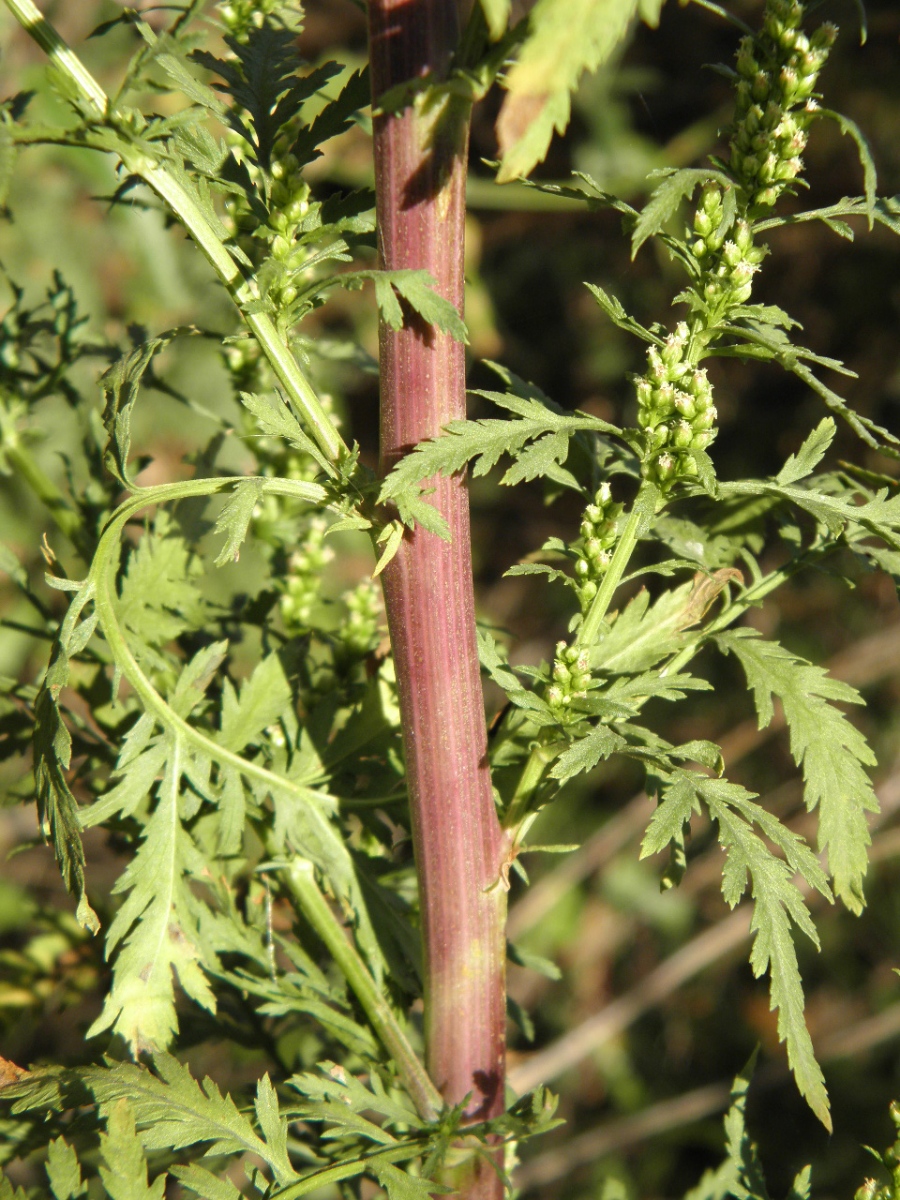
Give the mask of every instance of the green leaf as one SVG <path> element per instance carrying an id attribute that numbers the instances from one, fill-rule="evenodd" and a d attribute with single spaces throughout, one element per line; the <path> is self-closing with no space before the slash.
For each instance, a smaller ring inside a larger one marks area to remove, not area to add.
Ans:
<path id="1" fill-rule="evenodd" d="M 202 569 L 184 539 L 169 533 L 169 519 L 160 511 L 153 531 L 146 531 L 130 554 L 120 586 L 118 618 L 133 636 L 133 644 L 139 659 L 144 658 L 165 670 L 170 664 L 157 649 L 173 641 L 188 630 L 204 627 L 207 608 L 206 603 L 197 585 Z"/>
<path id="2" fill-rule="evenodd" d="M 81 1200 L 86 1196 L 87 1186 L 83 1181 L 76 1151 L 60 1137 L 53 1140 L 48 1144 L 47 1153 L 46 1171 L 51 1190 L 56 1200 Z"/>
<path id="3" fill-rule="evenodd" d="M 58 696 L 69 681 L 70 672 L 68 646 L 78 636 L 79 618 L 94 594 L 92 584 L 88 582 L 79 586 L 51 653 L 50 662 L 35 702 L 35 726 L 33 743 L 35 787 L 38 805 L 38 816 L 43 836 L 49 837 L 67 889 L 78 897 L 77 918 L 80 924 L 94 934 L 99 931 L 100 922 L 87 901 L 85 875 L 85 860 L 81 837 L 78 805 L 67 781 L 67 773 L 71 764 L 72 740 L 58 704 Z"/>
<path id="4" fill-rule="evenodd" d="M 215 532 L 226 535 L 225 543 L 214 561 L 217 566 L 239 561 L 241 546 L 246 538 L 253 513 L 262 495 L 262 480 L 251 480 L 237 485 L 233 493 L 222 509 L 216 521 Z"/>
<path id="5" fill-rule="evenodd" d="M 844 115 L 828 109 L 821 109 L 819 114 L 835 121 L 842 133 L 850 136 L 856 145 L 860 163 L 863 169 L 866 212 L 869 229 L 873 229 L 877 199 L 877 172 L 871 152 L 865 137 L 854 121 Z"/>
<path id="6" fill-rule="evenodd" d="M 383 482 L 379 502 L 407 503 L 418 495 L 420 482 L 436 474 L 453 475 L 472 462 L 472 475 L 484 475 L 506 454 L 517 460 L 501 479 L 501 484 L 508 486 L 546 472 L 550 466 L 565 460 L 571 438 L 580 432 L 619 433 L 618 429 L 606 422 L 586 414 L 568 415 L 559 411 L 538 391 L 509 374 L 508 381 L 515 391 L 507 393 L 480 391 L 475 393 L 514 413 L 514 419 L 485 419 L 450 422 L 440 437 L 422 442 L 401 460 Z"/>
<path id="7" fill-rule="evenodd" d="M 730 179 L 721 172 L 705 168 L 690 168 L 676 169 L 666 168 L 652 174 L 663 177 L 663 181 L 654 190 L 648 202 L 642 210 L 632 233 L 632 260 L 646 240 L 660 232 L 668 221 L 676 214 L 683 201 L 691 197 L 696 187 L 712 180 L 718 181 L 726 192 L 734 188 Z M 719 231 L 725 233 L 728 229 Z"/>
<path id="8" fill-rule="evenodd" d="M 630 677 L 622 676 L 613 680 L 609 687 L 602 691 L 589 693 L 588 702 L 595 694 L 602 700 L 607 700 L 619 703 L 633 701 L 632 709 L 636 712 L 645 699 L 652 697 L 669 701 L 683 699 L 686 690 L 711 690 L 711 686 L 707 681 L 686 673 L 675 673 L 671 674 L 655 671 L 646 671 Z"/>
<path id="9" fill-rule="evenodd" d="M 506 78 L 506 94 L 497 122 L 497 133 L 502 163 L 496 179 L 502 183 L 527 175 L 545 156 L 555 130 L 563 133 L 570 118 L 570 95 L 585 70 L 594 71 L 609 58 L 624 37 L 637 9 L 637 0 L 539 0 L 530 13 L 528 33 L 518 59 Z"/>
<path id="10" fill-rule="evenodd" d="M 596 669 L 618 674 L 647 671 L 679 649 L 683 643 L 681 632 L 689 615 L 693 584 L 689 582 L 665 592 L 651 605 L 649 592 L 644 588 L 629 602 L 624 610 L 613 617 L 609 631 L 603 635 L 591 653 L 592 666 Z"/>
<path id="11" fill-rule="evenodd" d="M 282 664 L 277 654 L 271 652 L 257 664 L 251 676 L 242 684 L 238 699 L 232 686 L 226 679 L 223 697 L 220 742 L 229 749 L 238 752 L 257 740 L 260 734 L 278 719 L 291 702 L 291 690 L 286 678 Z"/>
<path id="12" fill-rule="evenodd" d="M 427 270 L 403 270 L 360 272 L 355 273 L 355 278 L 369 278 L 374 281 L 377 302 L 382 318 L 391 329 L 400 330 L 404 324 L 404 313 L 394 291 L 425 321 L 464 344 L 468 341 L 465 325 L 455 306 L 437 291 L 437 282 Z"/>
<path id="13" fill-rule="evenodd" d="M 451 1190 L 444 1186 L 416 1176 L 411 1175 L 390 1163 L 377 1161 L 371 1171 L 387 1193 L 389 1200 L 426 1200 L 435 1195 L 448 1194 Z"/>
<path id="14" fill-rule="evenodd" d="M 598 762 L 611 756 L 625 747 L 626 743 L 624 738 L 608 726 L 599 724 L 586 736 L 578 740 L 562 754 L 550 772 L 551 776 L 563 783 L 580 773 L 591 770 Z"/>
<path id="15" fill-rule="evenodd" d="M 835 421 L 825 417 L 806 439 L 796 454 L 791 454 L 776 477 L 776 482 L 780 485 L 789 485 L 811 474 L 827 452 L 835 433 Z"/>
<path id="16" fill-rule="evenodd" d="M 628 314 L 621 302 L 615 297 L 610 295 L 597 285 L 586 283 L 587 288 L 591 291 L 600 307 L 613 322 L 618 327 L 634 335 L 651 344 L 658 345 L 662 344 L 662 340 Z"/>
<path id="17" fill-rule="evenodd" d="M 318 1072 L 292 1075 L 286 1083 L 305 1099 L 299 1111 L 307 1113 L 306 1100 L 328 1105 L 329 1113 L 333 1108 L 339 1120 L 342 1113 L 375 1113 L 398 1125 L 419 1128 L 423 1125 L 411 1104 L 389 1094 L 384 1088 L 377 1074 L 373 1072 L 365 1083 L 336 1063 L 325 1061 L 318 1064 Z M 397 1140 L 383 1129 L 378 1128 L 377 1141 L 392 1142 Z M 317 1109 L 320 1120 L 323 1110 Z"/>
<path id="18" fill-rule="evenodd" d="M 352 72 L 337 97 L 328 101 L 311 123 L 301 128 L 291 148 L 291 152 L 303 167 L 321 155 L 319 148 L 326 141 L 346 131 L 354 122 L 359 111 L 369 105 L 371 98 L 371 91 L 368 67 Z"/>
<path id="19" fill-rule="evenodd" d="M 404 526 L 402 522 L 390 522 L 381 532 L 376 542 L 384 546 L 373 571 L 373 577 L 377 577 L 393 559 L 396 555 L 402 543 L 404 534 Z M 410 518 L 416 516 L 421 524 L 421 512 L 417 509 L 401 508 L 401 516 L 405 515 Z"/>
<path id="20" fill-rule="evenodd" d="M 824 525 L 834 537 L 845 533 L 851 538 L 859 536 L 861 530 L 882 539 L 894 548 L 900 547 L 900 493 L 889 495 L 887 489 L 882 489 L 861 504 L 856 503 L 857 489 L 843 489 L 841 494 L 833 494 L 763 481 L 743 481 L 722 486 L 722 495 L 767 495 L 779 497 L 809 513 Z"/>
<path id="21" fill-rule="evenodd" d="M 0 1200 L 31 1200 L 28 1194 L 23 1187 L 13 1185 L 5 1174 L 0 1173 Z"/>
<path id="22" fill-rule="evenodd" d="M 103 1161 L 99 1168 L 99 1173 L 110 1200 L 162 1200 L 166 1187 L 166 1174 L 159 1175 L 149 1187 L 147 1180 L 147 1165 L 141 1142 L 136 1133 L 134 1118 L 127 1100 L 123 1098 L 118 1100 L 109 1107 L 107 1121 L 107 1132 L 100 1135 L 100 1148 Z"/>
<path id="23" fill-rule="evenodd" d="M 863 882 L 867 867 L 867 848 L 871 842 L 865 813 L 878 811 L 878 801 L 864 767 L 875 765 L 875 758 L 863 736 L 834 703 L 861 704 L 859 693 L 847 684 L 830 678 L 825 671 L 794 655 L 776 643 L 765 641 L 752 630 L 743 629 L 717 635 L 715 640 L 723 651 L 733 653 L 740 661 L 753 692 L 761 729 L 772 720 L 774 696 L 781 700 L 789 730 L 792 757 L 803 770 L 806 807 L 811 811 L 819 807 L 818 848 L 826 851 L 836 893 L 851 910 L 858 913 L 864 905 Z"/>
<path id="24" fill-rule="evenodd" d="M 176 84 L 184 96 L 207 111 L 220 120 L 224 119 L 226 107 L 213 89 L 201 81 L 187 67 L 183 59 L 173 54 L 159 54 L 156 61 Z"/>
<path id="25" fill-rule="evenodd" d="M 510 14 L 511 0 L 479 0 L 485 16 L 491 40 L 496 41 L 502 37 L 506 30 Z"/>
<path id="26" fill-rule="evenodd" d="M 153 1057 L 153 1072 L 136 1064 L 118 1063 L 108 1068 L 91 1066 L 78 1073 L 100 1104 L 111 1104 L 124 1097 L 130 1105 L 143 1147 L 148 1151 L 163 1150 L 169 1152 L 205 1143 L 208 1155 L 254 1153 L 267 1164 L 277 1181 L 282 1183 L 297 1178 L 279 1143 L 272 1145 L 257 1133 L 248 1117 L 241 1113 L 229 1095 L 224 1095 L 209 1077 L 198 1083 L 184 1066 L 170 1056 L 158 1054 Z"/>
<path id="27" fill-rule="evenodd" d="M 197 334 L 197 330 L 190 327 L 178 327 L 139 344 L 136 348 L 113 364 L 100 379 L 106 403 L 102 419 L 110 439 L 104 452 L 104 463 L 113 475 L 127 488 L 133 488 L 128 472 L 128 459 L 130 455 L 131 419 L 143 378 L 151 367 L 153 359 L 179 336 Z"/>
<path id="28" fill-rule="evenodd" d="M 647 25 L 654 29 L 658 27 L 662 7 L 665 0 L 638 0 L 638 15 Z"/>
<path id="29" fill-rule="evenodd" d="M 804 1019 L 804 996 L 792 934 L 792 924 L 801 930 L 818 946 L 817 934 L 801 894 L 792 877 L 796 871 L 830 900 L 830 892 L 819 862 L 804 842 L 758 805 L 746 790 L 723 779 L 711 779 L 678 770 L 663 790 L 663 798 L 650 823 L 640 852 L 643 858 L 678 840 L 702 801 L 719 828 L 719 841 L 726 853 L 722 889 L 726 901 L 733 909 L 744 894 L 749 881 L 754 905 L 750 928 L 755 937 L 749 961 L 755 976 L 770 973 L 771 1008 L 778 1010 L 778 1039 L 786 1042 L 789 1062 L 800 1091 L 827 1129 L 831 1127 L 827 1094 Z M 753 830 L 754 825 L 784 853 L 784 859 L 775 856 L 761 836 Z"/>
<path id="30" fill-rule="evenodd" d="M 539 696 L 525 688 L 519 679 L 509 668 L 507 663 L 500 653 L 498 644 L 488 630 L 478 626 L 476 632 L 479 657 L 482 668 L 488 673 L 490 677 L 505 693 L 510 701 L 517 706 L 529 711 L 533 719 L 542 716 L 552 721 L 549 707 Z"/>
<path id="31" fill-rule="evenodd" d="M 114 886 L 114 891 L 130 893 L 118 911 L 107 934 L 107 954 L 111 954 L 122 942 L 113 970 L 113 983 L 101 1013 L 87 1032 L 91 1037 L 111 1027 L 137 1052 L 167 1048 L 177 1028 L 173 972 L 189 997 L 213 1013 L 217 1005 L 202 968 L 215 965 L 214 954 L 202 943 L 198 923 L 199 900 L 192 893 L 187 878 L 196 854 L 193 841 L 179 819 L 179 794 L 186 750 L 179 737 L 170 735 L 163 778 L 159 786 L 156 807 L 143 829 L 143 840 L 136 855 Z"/>
<path id="32" fill-rule="evenodd" d="M 749 805 L 734 798 L 734 786 L 723 780 L 711 780 L 702 787 L 704 799 L 719 827 L 719 840 L 726 852 L 726 863 L 723 878 L 723 894 L 733 908 L 746 885 L 746 879 L 749 874 L 754 902 L 751 930 L 755 937 L 749 963 L 756 978 L 768 971 L 770 975 L 771 1008 L 778 1010 L 778 1036 L 786 1045 L 789 1064 L 801 1093 L 824 1126 L 831 1131 L 828 1097 L 804 1018 L 804 995 L 791 929 L 792 921 L 818 945 L 815 929 L 799 892 L 791 881 L 792 868 L 770 853 L 763 842 L 733 810 L 742 807 L 749 812 Z M 753 806 L 758 820 L 759 806 Z"/>
<path id="33" fill-rule="evenodd" d="M 246 392 L 240 392 L 241 401 L 256 419 L 257 424 L 264 435 L 286 441 L 290 445 L 309 455 L 316 462 L 327 469 L 327 465 L 320 451 L 306 434 L 298 420 L 280 395 L 279 402 L 273 405 L 267 398 Z"/>
<path id="34" fill-rule="evenodd" d="M 296 33 L 267 20 L 261 26 L 251 26 L 246 42 L 242 43 L 227 38 L 233 57 L 223 61 L 204 51 L 195 51 L 191 58 L 221 76 L 224 82 L 215 86 L 231 95 L 233 103 L 227 113 L 228 125 L 248 143 L 252 157 L 265 170 L 269 169 L 277 136 L 299 113 L 304 103 L 343 69 L 336 62 L 322 64 L 305 76 L 295 74 L 302 63 L 296 41 Z"/>
<path id="35" fill-rule="evenodd" d="M 195 1164 L 185 1166 L 175 1165 L 170 1169 L 170 1174 L 184 1186 L 204 1200 L 242 1200 L 242 1194 L 235 1184 L 228 1179 L 213 1174 L 209 1171 Z"/>

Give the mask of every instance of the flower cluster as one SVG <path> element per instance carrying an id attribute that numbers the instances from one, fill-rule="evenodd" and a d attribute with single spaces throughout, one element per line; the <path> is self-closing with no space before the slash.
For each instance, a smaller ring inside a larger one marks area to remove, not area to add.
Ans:
<path id="1" fill-rule="evenodd" d="M 712 398 L 712 390 L 705 370 L 694 367 L 690 355 L 690 332 L 686 323 L 681 322 L 659 350 L 652 345 L 648 352 L 648 371 L 637 380 L 638 422 L 644 434 L 643 475 L 667 490 L 678 479 L 698 474 L 692 450 L 706 450 L 716 436 L 714 425 L 717 414 Z"/>
<path id="2" fill-rule="evenodd" d="M 382 604 L 380 587 L 374 579 L 366 578 L 355 587 L 344 594 L 342 600 L 348 614 L 337 632 L 337 636 L 341 657 L 353 661 L 363 658 L 375 648 L 381 636 L 381 624 Z"/>
<path id="3" fill-rule="evenodd" d="M 746 303 L 751 294 L 753 277 L 766 253 L 765 247 L 755 245 L 750 224 L 743 218 L 736 221 L 727 240 L 723 231 L 724 202 L 720 186 L 712 182 L 704 187 L 693 221 L 692 251 L 701 268 L 700 287 L 705 308 L 707 326 L 715 326 L 732 306 Z"/>
<path id="4" fill-rule="evenodd" d="M 806 146 L 809 126 L 817 107 L 815 92 L 818 77 L 836 36 L 836 27 L 825 23 L 808 38 L 799 27 L 804 13 L 801 0 L 768 0 L 761 34 L 742 38 L 737 57 L 736 117 L 732 128 L 730 167 L 746 192 L 751 209 L 771 208 L 803 169 L 802 154 Z"/>
<path id="5" fill-rule="evenodd" d="M 576 544 L 575 581 L 582 612 L 586 611 L 597 592 L 600 581 L 607 571 L 612 556 L 611 551 L 617 537 L 617 522 L 624 505 L 613 503 L 610 485 L 604 482 L 597 491 L 594 501 L 584 509 L 580 530 L 580 542 Z"/>
<path id="6" fill-rule="evenodd" d="M 574 700 L 585 697 L 591 680 L 588 649 L 568 645 L 564 640 L 557 643 L 555 657 L 551 672 L 552 681 L 546 692 L 546 699 L 552 710 L 561 716 Z"/>
<path id="7" fill-rule="evenodd" d="M 266 221 L 261 220 L 259 205 L 254 205 L 243 195 L 229 196 L 225 206 L 231 221 L 231 232 L 241 250 L 254 262 L 266 259 L 257 276 L 261 294 L 276 313 L 288 313 L 299 292 L 300 277 L 308 255 L 308 248 L 296 244 L 310 207 L 310 189 L 303 177 L 299 162 L 293 154 L 286 153 L 271 163 L 269 170 L 267 206 L 268 214 Z M 266 189 L 260 169 L 248 161 L 245 165 L 261 192 Z M 240 145 L 235 145 L 235 152 L 240 156 Z"/>
<path id="8" fill-rule="evenodd" d="M 284 16 L 284 10 L 288 7 L 283 0 L 227 0 L 217 6 L 217 15 L 229 36 L 242 43 L 246 42 L 253 28 L 262 28 L 267 18 Z"/>
<path id="9" fill-rule="evenodd" d="M 873 1155 L 890 1173 L 890 1180 L 883 1182 L 868 1177 L 854 1194 L 854 1200 L 896 1200 L 900 1190 L 900 1103 L 895 1100 L 890 1105 L 889 1111 L 897 1136 L 895 1142 L 881 1154 L 871 1151 Z"/>
<path id="10" fill-rule="evenodd" d="M 285 588 L 280 601 L 280 610 L 287 631 L 291 634 L 305 632 L 310 626 L 312 613 L 319 600 L 323 571 L 328 562 L 334 558 L 334 550 L 325 543 L 327 523 L 323 517 L 315 517 L 310 520 L 305 536 L 288 561 L 288 570 L 285 577 Z"/>

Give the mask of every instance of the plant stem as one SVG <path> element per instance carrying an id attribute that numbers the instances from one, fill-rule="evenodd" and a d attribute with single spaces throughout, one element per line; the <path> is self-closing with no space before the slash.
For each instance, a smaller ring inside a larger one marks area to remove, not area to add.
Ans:
<path id="1" fill-rule="evenodd" d="M 41 468 L 27 449 L 20 445 L 4 446 L 5 456 L 19 478 L 23 480 L 47 509 L 57 527 L 73 544 L 80 553 L 90 559 L 90 554 L 85 544 L 81 516 L 70 504 L 57 486 Z"/>
<path id="2" fill-rule="evenodd" d="M 215 270 L 237 306 L 290 400 L 304 418 L 328 464 L 337 464 L 350 453 L 299 366 L 268 314 L 247 311 L 248 304 L 255 298 L 240 268 L 187 189 L 161 162 L 144 148 L 129 145 L 126 134 L 117 129 L 122 143 L 117 149 L 127 170 L 142 179 L 169 207 Z M 55 67 L 67 77 L 89 107 L 94 109 L 98 120 L 116 129 L 114 115 L 109 114 L 109 100 L 101 86 L 36 7 L 32 0 L 6 0 L 6 4 L 23 27 L 47 53 Z"/>
<path id="3" fill-rule="evenodd" d="M 480 1121 L 503 1110 L 505 1065 L 505 892 L 499 882 L 506 843 L 495 811 L 486 754 L 486 729 L 475 633 L 468 499 L 463 477 L 435 478 L 429 500 L 443 513 L 453 539 L 448 543 L 420 528 L 406 537 L 383 575 L 387 614 L 398 679 L 424 940 L 426 1060 L 430 1074 L 450 1105 L 468 1099 L 467 1114 Z M 376 193 L 380 263 L 386 269 L 429 269 L 441 294 L 463 309 L 464 202 L 469 109 L 465 102 L 432 92 L 398 114 L 378 114 L 376 101 L 389 88 L 427 75 L 444 77 L 457 36 L 456 0 L 371 0 L 369 7 L 372 82 L 376 105 L 375 138 Z M 465 416 L 465 348 L 408 312 L 404 328 L 395 332 L 382 323 L 380 339 L 382 467 L 387 470 L 419 441 L 436 436 L 448 422 Z M 466 1177 L 453 1176 L 458 1195 L 480 1200 L 504 1195 L 502 1183 L 486 1161 L 472 1159 Z"/>
<path id="4" fill-rule="evenodd" d="M 296 857 L 288 868 L 287 879 L 292 893 L 302 913 L 323 942 L 362 1006 L 374 1030 L 392 1057 L 404 1086 L 415 1103 L 420 1116 L 427 1121 L 435 1121 L 444 1105 L 442 1099 L 411 1046 L 393 1011 L 332 911 L 315 881 L 313 863 Z"/>
<path id="5" fill-rule="evenodd" d="M 45 52 L 57 68 L 72 81 L 83 98 L 97 110 L 98 116 L 104 117 L 108 108 L 108 99 L 104 90 L 31 0 L 6 0 L 7 6 L 26 31 Z"/>
<path id="6" fill-rule="evenodd" d="M 581 625 L 578 630 L 575 645 L 589 649 L 596 641 L 613 596 L 628 566 L 642 528 L 655 510 L 660 493 L 654 484 L 644 481 L 640 487 L 625 525 L 618 539 L 609 567 Z"/>

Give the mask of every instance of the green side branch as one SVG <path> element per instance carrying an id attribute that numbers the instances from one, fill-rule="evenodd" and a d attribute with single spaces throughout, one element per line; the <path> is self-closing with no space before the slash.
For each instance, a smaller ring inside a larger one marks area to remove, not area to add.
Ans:
<path id="1" fill-rule="evenodd" d="M 299 412 L 303 415 L 318 446 L 333 468 L 349 457 L 349 450 L 268 314 L 246 310 L 253 298 L 249 284 L 240 268 L 187 190 L 170 171 L 144 148 L 129 144 L 128 135 L 117 124 L 106 93 L 31 0 L 6 0 L 7 6 L 22 26 L 46 52 L 54 66 L 63 73 L 95 115 L 96 122 L 113 130 L 122 144 L 117 149 L 126 168 L 141 179 L 164 202 L 187 231 L 227 289 L 248 327 L 256 338 L 276 377 Z"/>
<path id="2" fill-rule="evenodd" d="M 321 939 L 359 1001 L 373 1028 L 394 1061 L 399 1075 L 423 1119 L 434 1122 L 444 1107 L 442 1098 L 425 1070 L 383 993 L 369 972 L 316 883 L 313 864 L 306 859 L 295 858 L 286 872 L 287 883 L 300 910 Z"/>

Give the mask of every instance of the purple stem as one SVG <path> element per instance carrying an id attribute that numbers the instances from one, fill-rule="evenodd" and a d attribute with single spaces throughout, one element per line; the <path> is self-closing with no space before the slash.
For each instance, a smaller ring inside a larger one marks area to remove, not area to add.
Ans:
<path id="1" fill-rule="evenodd" d="M 429 500 L 443 513 L 453 539 L 448 543 L 420 528 L 407 536 L 383 575 L 387 614 L 398 679 L 424 942 L 426 1068 L 450 1105 L 470 1097 L 466 1112 L 475 1121 L 503 1110 L 505 1069 L 505 893 L 500 881 L 506 843 L 494 807 L 486 749 L 486 730 L 475 631 L 468 496 L 464 478 L 435 478 Z M 415 106 L 375 118 L 375 163 L 380 265 L 387 269 L 428 269 L 439 291 L 462 312 L 466 165 L 469 107 L 455 100 L 436 121 Z M 449 421 L 465 417 L 465 347 L 406 310 L 404 327 L 398 331 L 380 325 L 381 463 L 385 471 L 421 440 L 436 436 Z M 376 101 L 389 88 L 429 73 L 439 80 L 445 73 L 459 33 L 455 0 L 369 0 L 372 93 Z M 502 1185 L 484 1159 L 470 1163 L 466 1178 L 453 1177 L 460 1195 L 479 1200 L 503 1196 Z"/>

